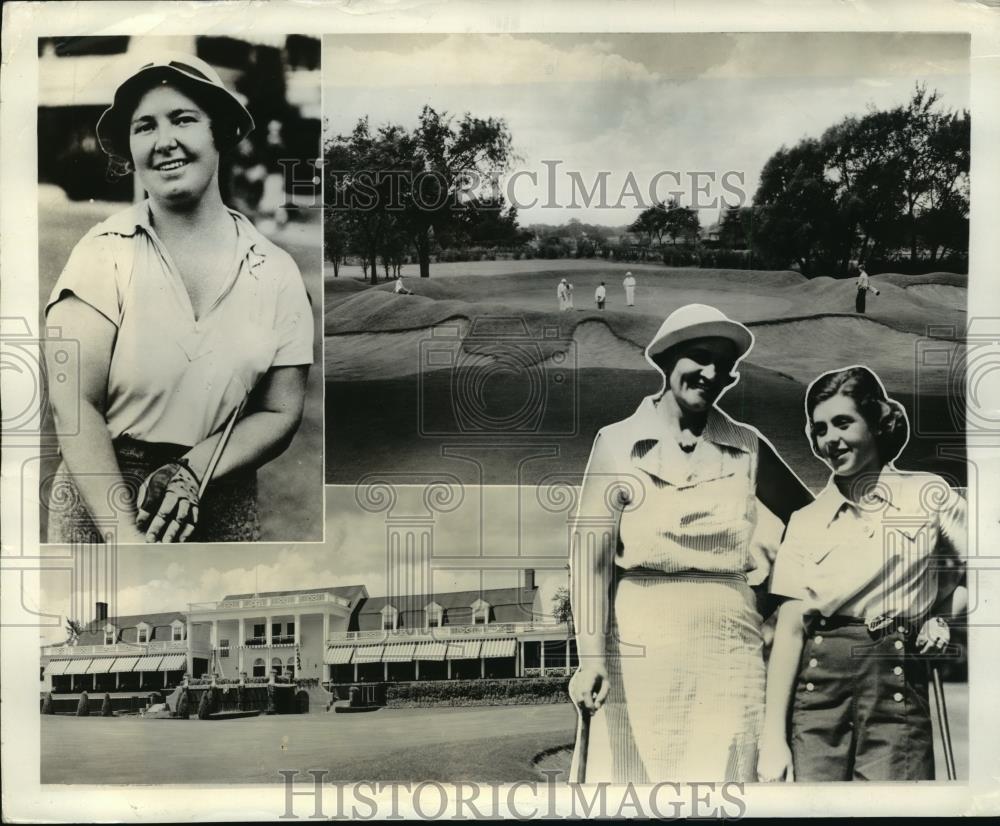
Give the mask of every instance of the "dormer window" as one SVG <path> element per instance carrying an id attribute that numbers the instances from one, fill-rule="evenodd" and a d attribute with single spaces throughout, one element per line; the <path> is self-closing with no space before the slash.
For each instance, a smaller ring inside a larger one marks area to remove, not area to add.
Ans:
<path id="1" fill-rule="evenodd" d="M 425 614 L 427 627 L 432 628 L 441 627 L 443 624 L 443 608 L 438 604 L 433 602 L 425 607 Z"/>
<path id="2" fill-rule="evenodd" d="M 141 644 L 145 644 L 149 642 L 151 638 L 151 627 L 145 622 L 137 624 L 137 642 Z"/>
<path id="3" fill-rule="evenodd" d="M 398 629 L 398 611 L 395 607 L 388 605 L 381 609 L 382 623 L 382 630 L 390 631 Z"/>
<path id="4" fill-rule="evenodd" d="M 104 645 L 111 645 L 115 644 L 116 630 L 114 626 L 106 625 L 104 629 Z"/>
<path id="5" fill-rule="evenodd" d="M 471 606 L 473 624 L 477 625 L 481 624 L 486 625 L 489 621 L 490 605 L 481 599 L 477 599 Z"/>
<path id="6" fill-rule="evenodd" d="M 185 624 L 179 620 L 176 620 L 171 623 L 171 637 L 172 641 L 183 641 L 185 637 Z"/>

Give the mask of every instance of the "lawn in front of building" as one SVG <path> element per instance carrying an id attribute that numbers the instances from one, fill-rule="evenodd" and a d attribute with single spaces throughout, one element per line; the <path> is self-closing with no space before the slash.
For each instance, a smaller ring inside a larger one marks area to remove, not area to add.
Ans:
<path id="1" fill-rule="evenodd" d="M 327 781 L 450 781 L 511 782 L 540 778 L 531 761 L 541 751 L 572 743 L 576 716 L 570 704 L 552 705 L 417 709 L 383 709 L 365 714 L 314 713 L 215 721 L 49 716 L 41 717 L 41 783 L 62 784 L 215 784 L 284 782 L 279 770 L 307 771 L 327 770 Z"/>

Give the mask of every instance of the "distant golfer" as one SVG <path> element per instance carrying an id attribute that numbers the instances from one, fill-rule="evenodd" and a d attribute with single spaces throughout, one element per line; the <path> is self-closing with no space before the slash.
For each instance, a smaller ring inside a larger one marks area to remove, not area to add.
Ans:
<path id="1" fill-rule="evenodd" d="M 570 309 L 570 297 L 567 279 L 563 278 L 557 287 L 557 297 L 560 311 L 564 311 Z"/>
<path id="2" fill-rule="evenodd" d="M 396 283 L 394 289 L 394 294 L 407 295 L 411 295 L 414 293 L 404 286 L 402 276 L 397 278 Z"/>
<path id="3" fill-rule="evenodd" d="M 599 310 L 603 310 L 605 306 L 606 296 L 606 289 L 605 282 L 601 282 L 599 286 L 595 291 L 595 301 Z"/>
<path id="4" fill-rule="evenodd" d="M 856 283 L 857 291 L 855 304 L 857 313 L 864 314 L 866 310 L 866 297 L 868 292 L 872 292 L 876 296 L 880 294 L 879 290 L 870 284 L 870 278 L 866 271 L 863 264 L 859 264 L 859 272 Z"/>
<path id="5" fill-rule="evenodd" d="M 625 290 L 626 300 L 626 306 L 634 306 L 634 302 L 636 281 L 631 272 L 628 271 L 623 281 L 623 285 Z"/>

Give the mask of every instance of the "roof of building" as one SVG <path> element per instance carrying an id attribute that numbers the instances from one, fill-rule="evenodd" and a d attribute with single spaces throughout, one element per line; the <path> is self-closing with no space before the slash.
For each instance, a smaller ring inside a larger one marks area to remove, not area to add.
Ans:
<path id="1" fill-rule="evenodd" d="M 446 610 L 453 608 L 468 608 L 479 599 L 492 606 L 523 605 L 532 606 L 536 588 L 508 588 L 482 589 L 432 594 L 409 595 L 392 599 L 382 596 L 368 598 L 359 607 L 358 612 L 364 614 L 378 613 L 387 605 L 391 604 L 399 608 L 404 604 L 408 607 L 418 606 L 422 607 L 435 602 Z"/>
<path id="2" fill-rule="evenodd" d="M 150 639 L 161 639 L 156 633 L 156 629 L 169 628 L 172 623 L 177 620 L 186 622 L 186 614 L 175 612 L 152 613 L 140 615 L 125 615 L 108 617 L 107 620 L 92 620 L 78 638 L 78 645 L 99 645 L 104 643 L 104 626 L 109 623 L 119 630 L 118 637 L 124 638 L 121 632 L 128 630 L 134 630 L 139 624 L 144 623 L 154 629 Z"/>
<path id="3" fill-rule="evenodd" d="M 223 597 L 223 601 L 297 595 L 320 593 L 330 593 L 347 599 L 353 602 L 356 597 L 365 592 L 365 587 L 361 585 L 352 585 L 348 586 L 333 586 L 303 589 L 297 589 L 269 591 L 254 593 L 234 594 Z"/>

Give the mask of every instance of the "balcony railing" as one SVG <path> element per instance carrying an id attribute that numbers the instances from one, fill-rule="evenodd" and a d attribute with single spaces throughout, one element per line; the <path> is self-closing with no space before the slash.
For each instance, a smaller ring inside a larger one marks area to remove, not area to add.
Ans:
<path id="1" fill-rule="evenodd" d="M 535 633 L 565 635 L 569 633 L 567 623 L 551 622 L 521 622 L 519 623 L 494 623 L 470 625 L 446 625 L 438 627 L 404 628 L 393 630 L 384 630 L 378 629 L 366 631 L 331 632 L 328 637 L 328 643 L 338 643 L 356 641 L 375 641 L 382 640 L 402 642 L 412 640 L 445 640 L 453 638 L 488 637 L 503 638 Z"/>
<path id="2" fill-rule="evenodd" d="M 189 607 L 192 612 L 256 608 L 290 608 L 331 603 L 344 608 L 350 608 L 351 604 L 348 599 L 331 593 L 312 593 L 305 594 L 264 597 L 257 597 L 208 602 L 191 603 Z"/>
<path id="3" fill-rule="evenodd" d="M 267 637 L 256 637 L 246 638 L 242 646 L 246 648 L 263 647 L 291 646 L 295 644 L 294 636 L 288 635 L 273 635 L 269 644 Z"/>
<path id="4" fill-rule="evenodd" d="M 148 643 L 121 643 L 108 645 L 42 646 L 42 655 L 52 657 L 75 656 L 79 657 L 100 655 L 111 656 L 134 656 L 147 654 L 168 653 L 185 653 L 188 649 L 188 641 L 155 641 Z M 191 646 L 192 651 L 209 653 L 211 649 L 210 643 L 194 640 Z"/>

